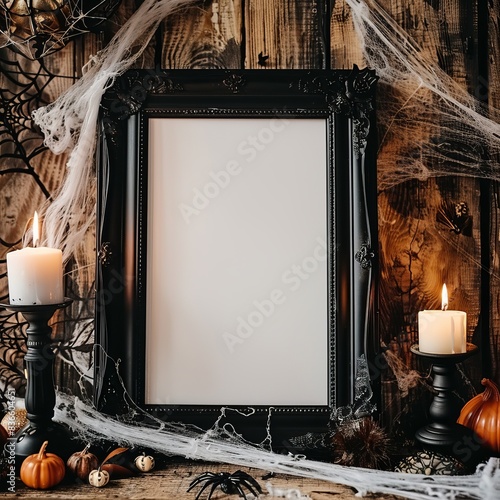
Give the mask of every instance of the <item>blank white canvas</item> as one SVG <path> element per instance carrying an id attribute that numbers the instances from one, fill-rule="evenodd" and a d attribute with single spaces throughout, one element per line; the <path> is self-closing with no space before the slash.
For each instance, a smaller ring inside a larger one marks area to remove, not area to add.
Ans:
<path id="1" fill-rule="evenodd" d="M 327 123 L 322 119 L 238 118 L 158 118 L 149 120 L 149 189 L 148 198 L 146 364 L 145 403 L 183 405 L 327 405 L 329 401 L 327 238 Z"/>

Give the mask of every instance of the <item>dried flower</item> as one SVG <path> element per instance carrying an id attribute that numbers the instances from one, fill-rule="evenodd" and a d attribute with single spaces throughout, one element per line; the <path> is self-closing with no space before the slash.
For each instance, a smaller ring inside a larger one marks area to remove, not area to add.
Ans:
<path id="1" fill-rule="evenodd" d="M 377 469 L 386 468 L 389 464 L 389 451 L 390 441 L 384 430 L 370 417 L 350 421 L 340 426 L 331 437 L 331 442 L 334 463 L 343 465 Z"/>

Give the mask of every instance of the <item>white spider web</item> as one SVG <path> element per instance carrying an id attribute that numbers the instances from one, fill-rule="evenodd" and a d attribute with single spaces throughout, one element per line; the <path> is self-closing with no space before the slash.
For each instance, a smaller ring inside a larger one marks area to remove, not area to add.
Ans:
<path id="1" fill-rule="evenodd" d="M 381 103 L 382 121 L 388 124 L 382 131 L 379 161 L 381 189 L 385 189 L 409 179 L 422 179 L 451 172 L 466 175 L 500 178 L 498 165 L 495 158 L 499 151 L 499 126 L 496 111 L 488 116 L 482 105 L 464 91 L 429 59 L 420 53 L 418 47 L 377 4 L 347 0 L 354 13 L 358 30 L 365 43 L 366 56 L 370 66 L 378 72 L 395 97 L 393 102 Z M 398 494 L 407 498 L 422 499 L 433 498 L 452 499 L 460 497 L 490 499 L 498 498 L 500 490 L 500 465 L 498 459 L 492 459 L 473 475 L 464 477 L 433 477 L 367 470 L 315 462 L 291 456 L 277 455 L 259 446 L 251 446 L 234 437 L 222 440 L 219 431 L 195 435 L 191 430 L 158 422 L 154 426 L 137 425 L 103 415 L 81 401 L 60 395 L 56 419 L 70 426 L 87 440 L 98 439 L 112 435 L 118 442 L 145 445 L 167 454 L 182 455 L 186 457 L 261 468 L 266 470 L 331 481 L 352 486 L 362 495 L 369 492 Z M 52 105 L 37 112 L 35 118 L 45 134 L 47 143 L 54 152 L 72 150 L 66 183 L 51 212 L 47 213 L 46 221 L 52 217 L 54 225 L 49 237 L 51 245 L 64 249 L 68 257 L 78 243 L 79 231 L 71 232 L 70 240 L 58 227 L 73 227 L 76 219 L 78 230 L 87 224 L 86 194 L 93 181 L 88 165 L 93 158 L 98 108 L 102 94 L 114 77 L 127 69 L 134 61 L 161 20 L 175 8 L 188 4 L 180 0 L 162 1 L 146 0 L 109 46 L 97 57 L 89 71 L 79 82 Z M 384 149 L 391 134 L 400 134 L 404 139 L 400 165 L 390 163 Z M 425 142 L 414 131 L 423 129 L 428 131 Z"/>
<path id="2" fill-rule="evenodd" d="M 377 163 L 378 173 L 378 187 L 381 191 L 411 179 L 425 180 L 431 177 L 457 175 L 500 180 L 500 112 L 492 107 L 488 108 L 442 70 L 435 60 L 435 54 L 428 53 L 421 47 L 374 1 L 345 0 L 352 10 L 357 33 L 364 46 L 364 54 L 370 68 L 375 70 L 385 88 L 380 94 L 385 99 L 378 102 L 377 117 L 380 141 Z M 394 145 L 398 146 L 398 151 L 394 151 Z"/>

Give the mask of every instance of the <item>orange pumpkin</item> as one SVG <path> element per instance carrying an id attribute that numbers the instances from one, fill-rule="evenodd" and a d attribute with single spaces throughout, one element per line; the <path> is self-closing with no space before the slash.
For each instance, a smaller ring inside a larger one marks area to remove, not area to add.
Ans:
<path id="1" fill-rule="evenodd" d="M 20 471 L 20 478 L 26 486 L 36 489 L 48 489 L 60 483 L 63 479 L 65 475 L 65 464 L 63 460 L 55 454 L 45 452 L 49 441 L 45 441 L 42 445 L 38 454 L 34 454 L 27 457 L 22 463 Z"/>
<path id="2" fill-rule="evenodd" d="M 484 446 L 496 453 L 500 452 L 500 394 L 499 389 L 493 381 L 483 378 L 481 382 L 485 389 L 482 393 L 476 396 L 466 403 L 461 411 L 457 422 L 473 430 L 476 435 L 483 441 Z"/>

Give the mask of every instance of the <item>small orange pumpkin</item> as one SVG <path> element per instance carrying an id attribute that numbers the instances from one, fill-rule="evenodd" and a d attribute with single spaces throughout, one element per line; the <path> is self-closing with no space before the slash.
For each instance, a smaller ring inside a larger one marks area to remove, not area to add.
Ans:
<path id="1" fill-rule="evenodd" d="M 45 453 L 49 441 L 45 441 L 42 445 L 38 454 L 34 454 L 27 457 L 22 463 L 20 471 L 20 478 L 26 486 L 36 489 L 48 489 L 60 483 L 63 479 L 65 475 L 65 463 L 58 455 L 51 453 Z"/>
<path id="2" fill-rule="evenodd" d="M 483 441 L 483 445 L 496 453 L 500 452 L 500 394 L 499 389 L 494 382 L 489 379 L 483 378 L 481 383 L 486 388 L 482 393 L 474 397 L 464 405 L 456 422 L 473 430 L 476 435 Z"/>

